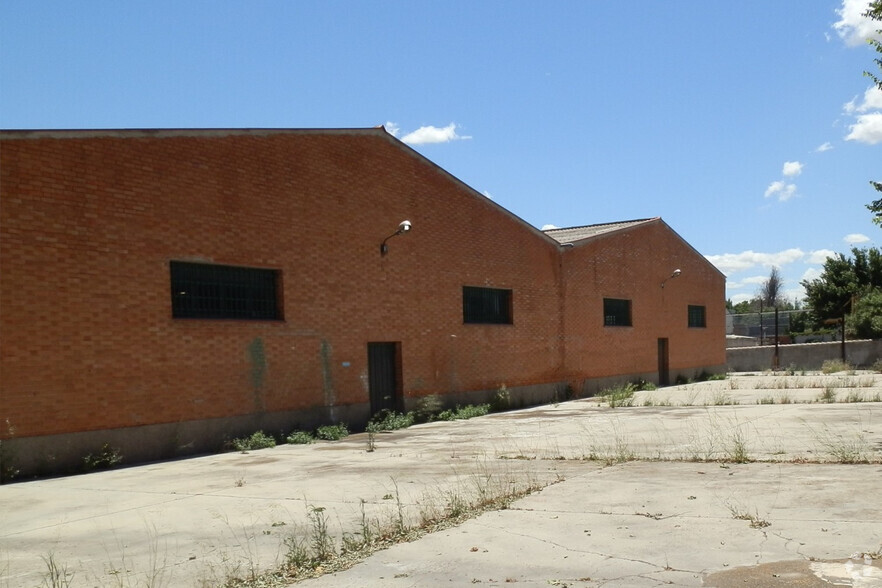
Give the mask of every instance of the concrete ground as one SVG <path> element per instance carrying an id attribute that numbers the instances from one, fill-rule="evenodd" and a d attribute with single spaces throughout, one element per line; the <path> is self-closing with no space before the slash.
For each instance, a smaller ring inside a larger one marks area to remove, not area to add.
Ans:
<path id="1" fill-rule="evenodd" d="M 202 457 L 63 478 L 23 482 L 0 487 L 0 586 L 217 586 L 234 577 L 246 578 L 280 566 L 298 544 L 307 548 L 326 533 L 339 551 L 342 535 L 419 525 L 423 520 L 482 499 L 514 494 L 528 487 L 543 488 L 498 511 L 487 512 L 461 524 L 376 553 L 347 570 L 301 582 L 306 586 L 462 586 L 476 584 L 534 586 L 882 586 L 882 566 L 876 557 L 882 548 L 882 401 L 882 375 L 862 374 L 770 376 L 741 374 L 722 380 L 636 393 L 629 407 L 613 408 L 592 398 L 455 422 L 434 423 L 378 435 L 373 452 L 364 433 L 335 442 Z"/>

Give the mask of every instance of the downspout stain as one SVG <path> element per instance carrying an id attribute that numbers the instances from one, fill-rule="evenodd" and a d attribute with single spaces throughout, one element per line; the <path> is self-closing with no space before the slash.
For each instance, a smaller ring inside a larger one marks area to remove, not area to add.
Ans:
<path id="1" fill-rule="evenodd" d="M 265 380 L 267 365 L 264 346 L 262 338 L 258 337 L 253 340 L 247 347 L 248 354 L 251 365 L 251 381 L 254 388 L 254 407 L 257 412 L 264 412 L 265 406 L 263 395 L 263 388 Z"/>
<path id="2" fill-rule="evenodd" d="M 320 345 L 320 359 L 322 374 L 322 386 L 324 397 L 325 406 L 332 412 L 333 407 L 335 402 L 331 368 L 331 345 L 326 339 L 322 339 Z"/>

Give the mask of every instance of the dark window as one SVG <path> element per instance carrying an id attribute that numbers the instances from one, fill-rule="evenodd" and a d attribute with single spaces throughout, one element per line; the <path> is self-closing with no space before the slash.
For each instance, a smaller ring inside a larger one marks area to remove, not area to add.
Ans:
<path id="1" fill-rule="evenodd" d="M 279 272 L 275 270 L 171 261 L 170 265 L 172 304 L 172 317 L 177 318 L 272 320 L 282 318 L 278 297 Z"/>
<path id="2" fill-rule="evenodd" d="M 463 286 L 463 323 L 508 324 L 512 324 L 512 290 Z"/>
<path id="3" fill-rule="evenodd" d="M 612 299 L 604 298 L 603 302 L 604 308 L 604 326 L 631 326 L 631 301 L 626 299 Z"/>
<path id="4" fill-rule="evenodd" d="M 702 328 L 706 327 L 706 306 L 688 305 L 688 326 Z"/>

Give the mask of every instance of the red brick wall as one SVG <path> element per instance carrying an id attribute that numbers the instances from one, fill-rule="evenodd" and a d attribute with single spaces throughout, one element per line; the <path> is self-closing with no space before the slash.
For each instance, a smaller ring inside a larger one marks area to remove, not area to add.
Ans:
<path id="1" fill-rule="evenodd" d="M 285 133 L 60 133 L 66 137 L 3 141 L 0 221 L 2 406 L 18 437 L 103 429 L 305 408 L 317 405 L 367 403 L 367 341 L 401 341 L 404 394 L 415 395 L 548 382 L 560 378 L 562 358 L 559 333 L 556 245 L 378 130 L 349 132 Z M 285 321 L 172 320 L 168 260 L 195 260 L 282 270 Z M 461 286 L 480 285 L 514 289 L 514 326 L 462 325 Z M 414 230 L 389 241 L 389 254 L 381 258 L 378 245 L 407 217 Z"/>
<path id="2" fill-rule="evenodd" d="M 547 383 L 657 370 L 656 338 L 670 337 L 671 368 L 725 364 L 722 276 L 660 221 L 565 249 L 379 130 L 356 131 L 245 131 L 77 132 L 6 134 L 0 149 L 0 334 L 0 437 L 24 437 L 188 421 L 325 406 L 367 404 L 367 342 L 400 341 L 404 393 L 407 397 Z M 187 260 L 279 269 L 283 284 L 284 321 L 172 320 L 168 261 Z M 461 292 L 464 285 L 513 289 L 514 325 L 463 325 Z M 632 298 L 634 328 L 603 328 L 602 297 Z M 707 329 L 686 329 L 686 304 L 707 305 Z M 388 255 L 380 256 L 379 245 L 407 218 L 414 230 L 390 240 Z M 684 273 L 661 290 L 659 283 L 677 266 Z"/>
<path id="3" fill-rule="evenodd" d="M 573 378 L 597 377 L 658 371 L 658 338 L 669 338 L 669 367 L 671 371 L 725 365 L 725 278 L 664 223 L 659 219 L 605 236 L 600 236 L 564 251 L 566 362 Z M 603 298 L 631 299 L 632 327 L 604 327 Z M 688 328 L 688 305 L 706 306 L 706 328 Z M 681 269 L 681 274 L 661 285 L 676 269 Z"/>

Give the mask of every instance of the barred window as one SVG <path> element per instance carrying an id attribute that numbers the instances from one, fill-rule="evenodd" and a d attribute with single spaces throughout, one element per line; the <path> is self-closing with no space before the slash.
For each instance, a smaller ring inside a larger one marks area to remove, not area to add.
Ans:
<path id="1" fill-rule="evenodd" d="M 473 287 L 463 286 L 463 323 L 506 324 L 512 324 L 512 290 L 480 287 Z"/>
<path id="2" fill-rule="evenodd" d="M 625 299 L 619 299 L 603 298 L 604 326 L 632 326 L 631 315 L 631 300 Z"/>
<path id="3" fill-rule="evenodd" d="M 188 262 L 170 261 L 172 308 L 172 317 L 177 318 L 264 320 L 280 320 L 282 315 L 278 297 L 280 271 L 275 270 Z"/>
<path id="4" fill-rule="evenodd" d="M 688 305 L 688 327 L 693 328 L 706 328 L 706 307 L 697 305 Z"/>

